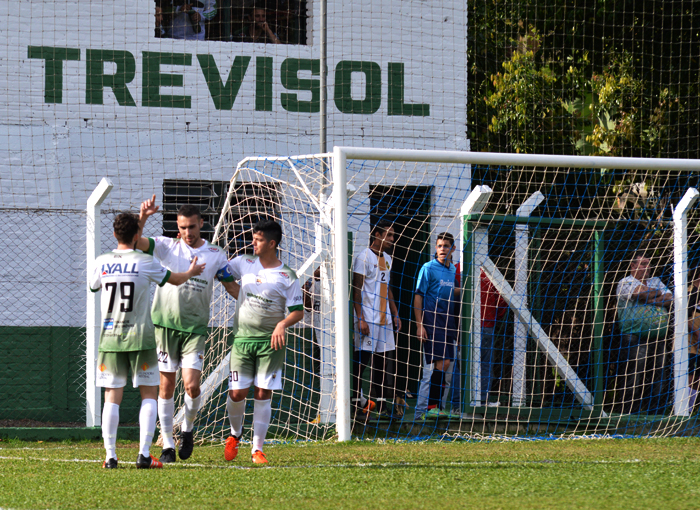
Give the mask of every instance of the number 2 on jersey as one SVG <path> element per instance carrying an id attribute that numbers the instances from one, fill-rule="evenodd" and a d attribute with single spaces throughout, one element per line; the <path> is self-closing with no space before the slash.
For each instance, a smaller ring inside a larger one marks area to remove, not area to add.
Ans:
<path id="1" fill-rule="evenodd" d="M 120 301 L 121 299 L 120 308 L 120 312 L 131 312 L 133 309 L 134 290 L 135 286 L 134 282 L 121 282 L 119 285 Z M 105 290 L 109 291 L 110 293 L 109 303 L 107 312 L 111 314 L 113 310 L 117 292 L 117 282 L 110 282 L 105 284 Z"/>

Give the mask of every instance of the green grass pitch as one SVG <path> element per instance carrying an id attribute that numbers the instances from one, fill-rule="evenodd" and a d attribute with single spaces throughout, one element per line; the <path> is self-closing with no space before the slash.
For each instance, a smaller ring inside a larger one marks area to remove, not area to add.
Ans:
<path id="1" fill-rule="evenodd" d="M 120 470 L 101 470 L 104 451 L 100 442 L 39 443 L 2 440 L 0 444 L 0 508 L 51 508 L 74 509 L 99 508 L 187 508 L 273 508 L 277 510 L 328 508 L 391 509 L 395 508 L 442 510 L 450 508 L 699 508 L 700 504 L 700 439 L 687 439 L 628 439 L 510 442 L 375 442 L 271 444 L 265 447 L 270 467 L 257 467 L 250 462 L 249 445 L 242 445 L 238 458 L 232 464 L 223 460 L 223 445 L 197 447 L 191 459 L 157 470 L 135 470 L 137 443 L 119 442 Z"/>

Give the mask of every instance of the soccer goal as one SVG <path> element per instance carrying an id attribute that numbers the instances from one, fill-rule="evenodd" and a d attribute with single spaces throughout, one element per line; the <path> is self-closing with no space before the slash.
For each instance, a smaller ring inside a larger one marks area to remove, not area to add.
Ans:
<path id="1" fill-rule="evenodd" d="M 694 411 L 697 383 L 694 372 L 695 334 L 689 323 L 688 300 L 700 261 L 692 258 L 697 220 L 697 160 L 578 157 L 336 147 L 331 154 L 246 158 L 237 165 L 213 239 L 234 257 L 249 250 L 253 224 L 262 218 L 274 218 L 284 229 L 279 258 L 297 272 L 308 307 L 303 321 L 288 332 L 284 390 L 273 395 L 272 433 L 282 439 L 409 438 L 450 435 L 477 437 L 608 434 L 697 434 Z M 353 260 L 370 245 L 370 230 L 381 221 L 391 222 L 396 235 L 392 248 L 389 285 L 402 325 L 394 334 L 395 349 L 384 356 L 393 362 L 382 371 L 370 363 L 360 376 L 360 393 L 353 392 L 354 330 L 351 287 Z M 437 236 L 446 231 L 454 236 L 456 249 L 451 260 L 460 267 L 450 312 L 457 317 L 451 352 L 443 355 L 442 369 L 426 358 L 428 347 L 417 337 L 414 302 L 420 269 L 434 259 Z M 225 407 L 234 301 L 221 291 L 212 304 L 212 327 L 203 376 L 203 402 L 197 425 L 198 439 L 218 441 L 228 436 Z M 629 290 L 631 275 L 646 284 L 644 296 Z M 385 412 L 371 413 L 367 397 Z"/>

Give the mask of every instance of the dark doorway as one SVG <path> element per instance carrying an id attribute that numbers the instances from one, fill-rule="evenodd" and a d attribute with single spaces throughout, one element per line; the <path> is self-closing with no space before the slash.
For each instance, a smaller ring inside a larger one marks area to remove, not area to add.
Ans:
<path id="1" fill-rule="evenodd" d="M 424 186 L 408 186 L 402 187 L 377 185 L 370 188 L 370 223 L 373 227 L 380 219 L 392 222 L 397 235 L 392 255 L 391 282 L 392 292 L 396 301 L 402 323 L 402 329 L 398 336 L 396 358 L 396 386 L 398 395 L 407 391 L 417 394 L 421 363 L 421 346 L 416 336 L 412 310 L 416 278 L 421 266 L 431 258 L 430 237 L 430 211 L 432 187 Z"/>

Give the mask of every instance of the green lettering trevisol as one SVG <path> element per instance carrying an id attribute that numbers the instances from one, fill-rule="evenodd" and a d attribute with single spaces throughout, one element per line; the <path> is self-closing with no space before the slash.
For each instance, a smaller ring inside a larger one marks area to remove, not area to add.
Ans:
<path id="1" fill-rule="evenodd" d="M 104 87 L 111 87 L 119 106 L 137 106 L 126 84 L 134 80 L 136 72 L 136 61 L 133 55 L 128 51 L 110 50 L 100 50 L 86 49 L 86 104 L 104 104 L 103 97 Z M 116 72 L 112 74 L 104 74 L 104 62 L 116 62 Z"/>

